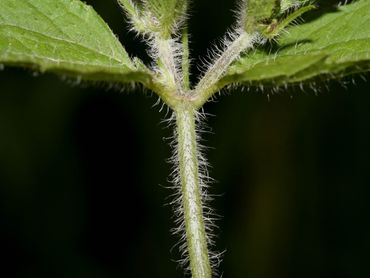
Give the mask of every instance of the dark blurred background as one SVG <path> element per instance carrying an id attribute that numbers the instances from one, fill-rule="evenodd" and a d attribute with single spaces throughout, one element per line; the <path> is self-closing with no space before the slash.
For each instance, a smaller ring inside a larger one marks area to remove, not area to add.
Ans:
<path id="1" fill-rule="evenodd" d="M 172 155 L 166 139 L 173 132 L 161 122 L 166 116 L 165 112 L 159 113 L 159 106 L 152 107 L 156 99 L 139 91 L 129 93 L 107 90 L 105 86 L 77 86 L 50 74 L 36 75 L 30 71 L 6 68 L 0 74 L 0 246 L 1 259 L 0 276 L 17 278 L 52 277 L 56 278 L 183 277 L 183 272 L 175 261 L 180 258 L 175 245 L 178 239 L 168 232 L 174 225 L 168 197 L 171 193 L 167 179 L 171 166 L 164 161 Z M 207 155 L 212 166 L 209 173 L 218 181 L 211 186 L 211 193 L 219 196 L 212 204 L 222 217 L 217 223 L 217 251 L 226 250 L 220 270 L 225 278 L 331 277 L 335 278 L 370 277 L 369 259 L 370 241 L 370 85 L 360 78 L 350 78 L 344 81 L 329 83 L 330 90 L 323 89 L 319 92 L 292 90 L 268 97 L 266 93 L 256 92 L 243 93 L 236 91 L 206 105 L 205 111 L 210 114 L 207 124 L 213 133 L 204 134 L 205 144 L 209 147 Z M 194 64 L 233 22 L 234 1 L 200 1 L 193 1 L 191 25 Z M 89 0 L 123 42 L 130 53 L 145 58 L 139 39 L 125 31 L 126 23 L 114 0 L 105 1 Z M 329 8 L 337 1 L 325 1 Z"/>

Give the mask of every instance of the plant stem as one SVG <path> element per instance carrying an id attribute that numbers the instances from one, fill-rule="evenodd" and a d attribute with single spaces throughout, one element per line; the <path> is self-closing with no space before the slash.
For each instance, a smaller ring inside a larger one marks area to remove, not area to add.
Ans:
<path id="1" fill-rule="evenodd" d="M 190 63 L 189 56 L 190 58 L 189 47 L 189 41 L 188 28 L 189 27 L 185 26 L 182 33 L 182 46 L 183 50 L 182 65 L 183 79 L 185 91 L 190 89 Z"/>
<path id="2" fill-rule="evenodd" d="M 176 51 L 174 43 L 170 38 L 164 38 L 159 35 L 157 35 L 154 40 L 155 50 L 158 56 L 158 65 L 160 69 L 161 75 L 161 82 L 167 87 L 169 91 L 174 91 L 178 94 L 182 92 L 182 86 L 181 88 L 182 81 L 179 75 L 177 62 L 176 59 Z"/>
<path id="3" fill-rule="evenodd" d="M 180 174 L 182 197 L 182 205 L 185 224 L 187 247 L 192 275 L 193 278 L 211 278 L 212 274 L 207 245 L 207 239 L 205 227 L 205 222 L 203 216 L 203 211 L 201 189 L 199 173 L 198 148 L 197 148 L 195 115 L 196 111 L 191 104 L 182 104 L 175 108 L 177 129 L 179 174 Z"/>

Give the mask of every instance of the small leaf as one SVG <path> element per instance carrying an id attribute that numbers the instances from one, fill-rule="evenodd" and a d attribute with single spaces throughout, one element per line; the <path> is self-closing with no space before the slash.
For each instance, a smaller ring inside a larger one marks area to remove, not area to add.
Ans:
<path id="1" fill-rule="evenodd" d="M 264 37 L 270 40 L 273 39 L 281 33 L 287 26 L 293 22 L 302 15 L 307 12 L 316 8 L 316 7 L 312 5 L 307 5 L 309 6 L 304 6 L 300 8 L 299 8 L 292 13 L 287 15 L 286 17 L 279 22 L 277 19 L 273 19 L 269 25 L 265 27 L 265 29 L 261 32 L 263 37 Z"/>
<path id="2" fill-rule="evenodd" d="M 265 20 L 271 19 L 275 14 L 280 14 L 280 0 L 246 0 L 245 9 L 245 18 L 244 27 L 245 31 L 249 33 L 253 33 L 258 30 L 258 25 Z"/>
<path id="3" fill-rule="evenodd" d="M 285 11 L 291 8 L 296 8 L 310 1 L 308 0 L 281 0 L 281 10 L 284 11 Z"/>
<path id="4" fill-rule="evenodd" d="M 159 23 L 155 31 L 162 34 L 164 38 L 165 37 L 169 37 L 175 33 L 176 33 L 183 20 L 184 20 L 187 8 L 187 0 L 145 0 L 145 4 L 147 13 L 145 14 L 154 15 L 158 22 Z"/>
<path id="5" fill-rule="evenodd" d="M 176 33 L 184 20 L 187 9 L 188 0 L 142 0 L 135 3 L 131 0 L 118 0 L 118 1 L 126 12 L 132 24 L 134 30 L 142 34 L 151 35 L 155 33 L 161 34 L 164 37 L 168 38 L 175 33 Z"/>
<path id="6" fill-rule="evenodd" d="M 11 65 L 30 67 L 43 72 L 50 71 L 75 76 L 90 80 L 125 82 L 148 80 L 149 76 L 146 72 L 137 69 L 136 64 L 132 62 L 125 50 L 104 21 L 99 16 L 91 7 L 78 0 L 0 0 L 0 63 Z"/>
<path id="7" fill-rule="evenodd" d="M 365 72 L 370 70 L 370 1 L 360 0 L 351 4 L 340 7 L 335 12 L 326 14 L 305 24 L 293 27 L 279 40 L 279 50 L 268 52 L 261 50 L 246 55 L 233 65 L 221 82 L 219 86 L 237 82 L 253 85 L 284 85 L 298 83 L 323 75 L 327 78 L 336 78 L 357 72 Z"/>
<path id="8" fill-rule="evenodd" d="M 118 2 L 128 14 L 129 16 L 134 17 L 138 16 L 139 10 L 134 3 L 130 0 L 118 0 Z"/>

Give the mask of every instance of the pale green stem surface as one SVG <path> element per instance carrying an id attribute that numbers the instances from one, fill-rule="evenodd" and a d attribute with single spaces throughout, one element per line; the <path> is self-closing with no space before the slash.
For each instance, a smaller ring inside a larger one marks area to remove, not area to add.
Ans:
<path id="1" fill-rule="evenodd" d="M 183 52 L 182 63 L 183 79 L 185 89 L 188 90 L 190 89 L 190 62 L 189 43 L 189 39 L 188 30 L 187 26 L 186 26 L 183 31 L 182 36 L 182 42 Z"/>
<path id="2" fill-rule="evenodd" d="M 203 214 L 202 200 L 200 184 L 198 154 L 196 135 L 195 111 L 191 104 L 179 105 L 175 111 L 176 115 L 178 143 L 178 159 L 180 174 L 182 197 L 182 202 L 184 217 L 186 233 L 187 246 L 191 270 L 193 278 L 211 278 L 212 274 L 207 245 L 207 239 Z"/>
<path id="3" fill-rule="evenodd" d="M 158 65 L 161 69 L 160 83 L 164 84 L 170 91 L 174 91 L 178 93 L 182 91 L 181 84 L 181 79 L 178 75 L 175 58 L 175 51 L 172 44 L 170 39 L 163 38 L 159 35 L 155 39 L 155 44 L 157 48 L 159 61 L 158 60 Z"/>

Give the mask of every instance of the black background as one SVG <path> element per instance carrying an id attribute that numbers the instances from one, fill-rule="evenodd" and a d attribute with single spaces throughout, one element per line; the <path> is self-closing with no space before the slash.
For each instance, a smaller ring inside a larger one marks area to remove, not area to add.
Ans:
<path id="1" fill-rule="evenodd" d="M 0 74 L 0 230 L 1 277 L 107 278 L 124 277 L 183 277 L 183 272 L 176 262 L 180 255 L 174 246 L 179 238 L 169 233 L 174 224 L 168 197 L 172 192 L 166 179 L 172 167 L 165 161 L 171 156 L 168 138 L 173 132 L 161 121 L 167 117 L 165 111 L 159 112 L 160 106 L 153 106 L 157 99 L 138 90 L 130 93 L 109 90 L 104 86 L 78 86 L 50 74 L 35 75 L 27 70 L 5 68 Z M 284 277 L 347 277 L 370 277 L 368 264 L 370 245 L 369 203 L 370 195 L 370 96 L 368 83 L 358 77 L 328 83 L 329 88 L 316 93 L 311 90 L 291 90 L 267 97 L 267 92 L 241 92 L 235 90 L 204 107 L 209 114 L 207 125 L 212 132 L 203 135 L 211 167 L 210 174 L 217 180 L 209 190 L 217 196 L 212 205 L 222 217 L 217 223 L 217 251 L 227 250 L 220 268 L 223 277 L 273 278 Z M 233 1 L 201 1 L 193 1 L 190 24 L 194 65 L 207 54 L 207 48 L 219 39 L 233 21 Z M 85 1 L 94 6 L 123 42 L 129 53 L 146 59 L 138 38 L 126 32 L 124 19 L 115 1 Z M 325 1 L 328 9 L 337 1 Z M 194 78 L 198 70 L 194 67 Z"/>

